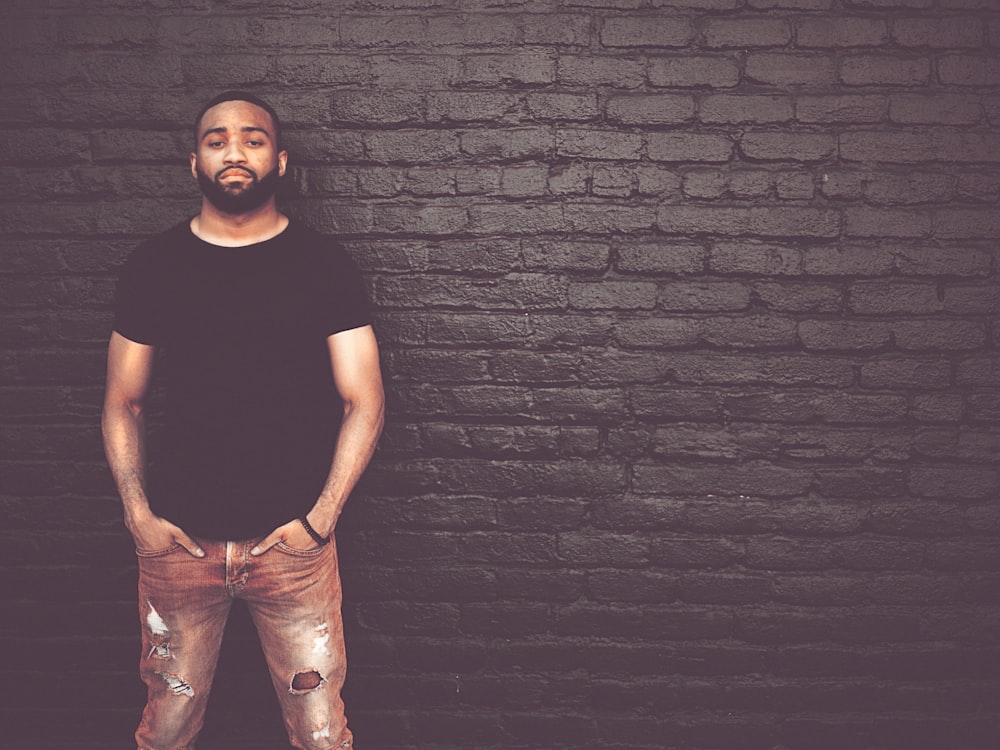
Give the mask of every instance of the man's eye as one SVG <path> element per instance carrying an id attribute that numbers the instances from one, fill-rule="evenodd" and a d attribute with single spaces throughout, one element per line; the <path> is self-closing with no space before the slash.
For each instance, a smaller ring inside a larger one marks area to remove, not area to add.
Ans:
<path id="1" fill-rule="evenodd" d="M 248 145 L 255 146 L 259 146 L 263 145 L 263 142 L 258 140 L 251 140 L 247 141 Z"/>
<path id="2" fill-rule="evenodd" d="M 221 141 L 210 141 L 207 145 L 212 148 L 216 148 L 221 147 L 225 143 Z"/>

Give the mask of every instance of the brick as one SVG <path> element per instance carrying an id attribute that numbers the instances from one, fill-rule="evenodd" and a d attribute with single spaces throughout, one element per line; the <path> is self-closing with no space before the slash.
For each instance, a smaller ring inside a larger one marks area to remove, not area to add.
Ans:
<path id="1" fill-rule="evenodd" d="M 954 180 L 951 176 L 931 173 L 912 173 L 905 175 L 881 174 L 867 181 L 864 190 L 865 197 L 870 201 L 877 204 L 912 204 L 946 202 L 954 195 Z"/>
<path id="2" fill-rule="evenodd" d="M 562 156 L 596 159 L 631 160 L 638 160 L 641 156 L 643 141 L 640 135 L 609 130 L 582 130 L 560 129 L 556 135 L 556 153 Z"/>
<path id="3" fill-rule="evenodd" d="M 623 197 L 628 197 L 637 191 L 637 180 L 634 170 L 626 167 L 614 165 L 597 165 L 592 170 L 591 189 L 592 195 Z"/>
<path id="4" fill-rule="evenodd" d="M 943 309 L 950 313 L 965 313 L 980 314 L 985 312 L 994 313 L 1000 312 L 1000 287 L 992 284 L 962 285 L 953 284 L 945 286 L 944 295 Z"/>
<path id="5" fill-rule="evenodd" d="M 657 303 L 657 288 L 655 284 L 640 282 L 622 282 L 604 281 L 602 282 L 571 283 L 569 287 L 569 302 L 572 307 L 578 309 L 652 309 Z"/>
<path id="6" fill-rule="evenodd" d="M 786 45 L 791 39 L 791 29 L 787 20 L 782 18 L 768 18 L 747 17 L 743 18 L 709 18 L 702 28 L 702 32 L 705 43 L 710 48 L 734 47 L 738 48 L 759 47 L 778 47 Z"/>
<path id="7" fill-rule="evenodd" d="M 614 56 L 582 55 L 559 55 L 557 79 L 560 83 L 572 86 L 590 86 L 599 85 L 617 88 L 637 88 L 643 84 L 645 63 L 640 59 Z"/>
<path id="8" fill-rule="evenodd" d="M 967 386 L 993 388 L 997 382 L 997 378 L 1000 373 L 1000 360 L 993 356 L 981 355 L 967 358 L 958 362 L 956 370 L 956 383 L 961 386 Z"/>
<path id="9" fill-rule="evenodd" d="M 843 293 L 839 288 L 830 284 L 762 281 L 753 284 L 753 293 L 767 309 L 782 311 L 818 313 L 825 312 L 839 312 L 843 304 Z"/>
<path id="10" fill-rule="evenodd" d="M 966 209 L 942 209 L 934 215 L 934 233 L 936 237 L 950 239 L 994 239 L 1000 237 L 1000 220 L 995 211 Z"/>
<path id="11" fill-rule="evenodd" d="M 895 94 L 889 98 L 889 119 L 894 122 L 908 124 L 976 125 L 980 120 L 981 108 L 979 98 L 971 96 L 938 94 L 934 96 Z"/>
<path id="12" fill-rule="evenodd" d="M 367 61 L 373 83 L 386 90 L 401 88 L 409 92 L 431 90 L 448 87 L 460 79 L 458 60 L 436 56 L 397 53 L 372 55 Z"/>
<path id="13" fill-rule="evenodd" d="M 701 87 L 722 88 L 736 86 L 739 81 L 739 64 L 733 57 L 708 56 L 655 57 L 650 60 L 648 74 L 651 85 L 666 87 Z"/>
<path id="14" fill-rule="evenodd" d="M 840 61 L 839 78 L 845 84 L 851 86 L 876 85 L 887 85 L 910 86 L 923 85 L 929 83 L 931 72 L 931 61 L 927 58 L 900 57 L 884 55 L 869 55 L 859 54 L 845 57 Z"/>
<path id="15" fill-rule="evenodd" d="M 683 273 L 698 273 L 704 268 L 705 251 L 701 246 L 681 243 L 653 242 L 655 243 L 629 243 L 617 249 L 616 269 L 622 273 L 637 273 L 641 274 L 658 273 L 678 274 Z"/>
<path id="16" fill-rule="evenodd" d="M 877 19 L 865 17 L 841 17 L 836 19 L 826 18 L 803 18 L 796 22 L 795 35 L 796 46 L 808 48 L 840 48 L 864 46 L 878 46 L 885 42 L 887 35 L 885 22 Z"/>
<path id="17" fill-rule="evenodd" d="M 553 83 L 556 79 L 556 58 L 553 53 L 544 51 L 524 50 L 502 54 L 477 54 L 464 57 L 461 61 L 461 72 L 456 74 L 455 80 L 461 83 L 485 85 L 535 86 Z M 442 64 L 441 57 L 428 58 L 428 67 L 441 69 Z"/>
<path id="18" fill-rule="evenodd" d="M 978 55 L 952 55 L 939 58 L 937 66 L 938 78 L 941 84 L 945 85 L 970 86 L 993 86 L 1000 85 L 1000 57 Z"/>
<path id="19" fill-rule="evenodd" d="M 788 96 L 772 95 L 740 95 L 716 94 L 707 96 L 701 101 L 698 109 L 699 119 L 705 122 L 716 122 L 731 123 L 754 122 L 766 123 L 786 121 L 792 119 L 792 104 Z"/>
<path id="20" fill-rule="evenodd" d="M 860 383 L 863 388 L 890 389 L 908 388 L 927 389 L 939 389 L 949 387 L 951 379 L 951 368 L 949 362 L 938 359 L 918 358 L 885 357 L 887 358 L 867 360 L 861 364 Z"/>
<path id="21" fill-rule="evenodd" d="M 461 133 L 461 153 L 477 158 L 532 160 L 545 157 L 553 152 L 555 145 L 553 134 L 548 128 L 531 128 L 471 130 Z"/>
<path id="22" fill-rule="evenodd" d="M 678 95 L 656 95 L 652 96 L 620 96 L 610 98 L 607 103 L 607 117 L 612 122 L 620 122 L 624 124 L 655 125 L 660 124 L 676 124 L 689 119 L 694 115 L 694 102 L 691 97 Z"/>
<path id="23" fill-rule="evenodd" d="M 783 207 L 769 208 L 719 208 L 695 206 L 676 206 L 664 205 L 658 212 L 657 223 L 661 230 L 668 233 L 692 234 L 753 235 L 772 237 L 836 237 L 840 231 L 840 217 L 838 212 L 823 209 Z"/>
<path id="24" fill-rule="evenodd" d="M 1000 138 L 992 134 L 940 130 L 920 132 L 903 132 L 890 134 L 860 131 L 840 135 L 840 158 L 850 161 L 883 161 L 899 163 L 928 162 L 985 162 L 1000 161 L 1000 155 L 997 151 L 1000 146 Z"/>
<path id="25" fill-rule="evenodd" d="M 734 311 L 747 309 L 750 302 L 749 287 L 744 283 L 732 281 L 677 281 L 663 284 L 660 293 L 660 308 L 670 311 Z"/>
<path id="26" fill-rule="evenodd" d="M 590 44 L 591 32 L 591 19 L 588 15 L 573 14 L 547 13 L 525 17 L 524 22 L 523 40 L 525 44 L 533 44 L 586 47 Z"/>
<path id="27" fill-rule="evenodd" d="M 748 0 L 748 7 L 755 9 L 786 8 L 808 10 L 825 10 L 833 7 L 833 0 Z"/>
<path id="28" fill-rule="evenodd" d="M 521 34 L 519 17 L 508 15 L 479 13 L 432 15 L 426 18 L 426 39 L 432 46 L 448 46 L 452 45 L 476 47 L 511 46 L 517 44 Z"/>
<path id="29" fill-rule="evenodd" d="M 928 236 L 931 231 L 931 219 L 926 212 L 884 208 L 849 207 L 844 210 L 844 235 L 851 237 L 889 237 L 916 238 Z"/>
<path id="30" fill-rule="evenodd" d="M 596 120 L 600 115 L 596 96 L 588 94 L 577 94 L 540 92 L 529 94 L 526 98 L 527 109 L 530 115 L 538 120 L 579 121 Z"/>
<path id="31" fill-rule="evenodd" d="M 78 163 L 90 160 L 91 141 L 85 134 L 72 131 L 61 131 L 53 129 L 42 129 L 27 131 L 6 131 L 0 141 L 0 161 L 6 164 L 34 164 L 51 162 L 60 163 Z"/>
<path id="32" fill-rule="evenodd" d="M 795 120 L 807 123 L 828 123 L 833 122 L 864 123 L 879 122 L 885 119 L 887 111 L 886 97 L 873 95 L 848 95 L 834 96 L 800 96 L 795 99 Z"/>
<path id="33" fill-rule="evenodd" d="M 994 496 L 1000 485 L 996 469 L 965 466 L 928 466 L 926 467 L 914 467 L 910 472 L 910 489 L 917 497 L 952 499 L 980 499 Z"/>
<path id="34" fill-rule="evenodd" d="M 779 199 L 786 200 L 811 200 L 816 194 L 816 182 L 812 175 L 795 172 L 779 173 L 775 180 L 775 188 Z"/>
<path id="35" fill-rule="evenodd" d="M 972 350 L 982 348 L 986 342 L 986 332 L 981 324 L 962 321 L 945 321 L 919 320 L 917 321 L 899 321 L 893 325 L 893 334 L 897 347 L 902 350 L 913 351 L 938 350 Z"/>
<path id="36" fill-rule="evenodd" d="M 417 122 L 423 119 L 425 105 L 423 96 L 399 94 L 387 96 L 383 93 L 353 92 L 333 92 L 331 104 L 331 114 L 334 122 L 361 123 L 387 123 L 400 124 Z"/>
<path id="37" fill-rule="evenodd" d="M 431 122 L 487 122 L 511 124 L 520 120 L 521 100 L 516 94 L 483 92 L 434 92 L 427 96 L 427 119 Z M 384 118 L 382 122 L 391 122 L 390 118 Z"/>
<path id="38" fill-rule="evenodd" d="M 824 57 L 813 54 L 765 53 L 758 52 L 748 55 L 745 68 L 747 77 L 756 82 L 776 86 L 833 84 L 836 72 L 836 60 L 831 57 Z"/>
<path id="39" fill-rule="evenodd" d="M 651 230 L 655 223 L 656 210 L 654 206 L 631 205 L 608 205 L 597 207 L 592 204 L 567 204 L 563 215 L 569 230 L 589 234 L 602 234 Z"/>
<path id="40" fill-rule="evenodd" d="M 982 46 L 985 29 L 981 19 L 969 17 L 946 17 L 942 18 L 899 18 L 892 22 L 891 36 L 894 42 L 905 47 L 926 47 L 952 49 L 966 47 L 978 47 Z"/>
<path id="41" fill-rule="evenodd" d="M 401 15 L 394 18 L 384 18 L 376 16 L 345 16 L 340 19 L 340 40 L 345 46 L 358 47 L 405 46 L 423 42 L 427 36 L 426 22 L 417 16 Z"/>
<path id="42" fill-rule="evenodd" d="M 679 16 L 674 17 L 658 15 L 654 16 L 609 17 L 602 20 L 600 32 L 600 43 L 606 47 L 685 47 L 694 37 L 694 30 L 689 19 Z"/>
<path id="43" fill-rule="evenodd" d="M 371 159 L 377 162 L 388 163 L 432 163 L 446 161 L 459 155 L 459 140 L 457 134 L 441 130 L 398 130 L 366 133 L 364 137 L 365 148 Z"/>
<path id="44" fill-rule="evenodd" d="M 469 207 L 469 230 L 478 234 L 543 234 L 567 230 L 568 226 L 561 205 L 499 205 L 473 205 Z"/>
<path id="45" fill-rule="evenodd" d="M 723 197 L 728 189 L 728 175 L 721 171 L 698 171 L 696 172 L 688 172 L 683 179 L 683 192 L 685 196 L 698 199 L 714 199 Z"/>
<path id="46" fill-rule="evenodd" d="M 868 351 L 885 349 L 891 342 L 891 327 L 887 323 L 845 320 L 840 321 L 824 320 L 808 320 L 799 322 L 798 329 L 799 337 L 806 349 L 842 351 Z"/>
<path id="47" fill-rule="evenodd" d="M 647 139 L 647 152 L 650 159 L 663 162 L 727 162 L 731 157 L 734 143 L 725 136 L 713 134 L 683 133 L 669 133 L 651 133 Z"/>
<path id="48" fill-rule="evenodd" d="M 849 286 L 849 306 L 855 312 L 862 314 L 888 314 L 901 313 L 924 314 L 936 312 L 941 309 L 941 304 L 934 284 L 925 282 L 881 281 L 861 281 Z"/>
<path id="49" fill-rule="evenodd" d="M 802 262 L 801 253 L 796 248 L 747 242 L 733 243 L 720 242 L 713 244 L 709 252 L 709 267 L 712 272 L 722 274 L 746 274 L 771 276 L 802 275 Z"/>
<path id="50" fill-rule="evenodd" d="M 771 160 L 818 161 L 828 159 L 836 153 L 837 144 L 835 136 L 823 134 L 804 134 L 761 132 L 752 132 L 744 135 L 740 140 L 739 149 L 748 159 Z"/>
<path id="51" fill-rule="evenodd" d="M 725 496 L 745 494 L 774 497 L 786 497 L 804 492 L 812 482 L 812 472 L 781 467 L 762 462 L 756 462 L 737 466 L 727 465 L 724 471 L 715 466 L 702 468 L 649 465 L 636 465 L 633 483 L 634 490 L 639 493 L 657 492 L 663 487 L 670 487 L 672 492 L 687 495 L 717 494 Z"/>

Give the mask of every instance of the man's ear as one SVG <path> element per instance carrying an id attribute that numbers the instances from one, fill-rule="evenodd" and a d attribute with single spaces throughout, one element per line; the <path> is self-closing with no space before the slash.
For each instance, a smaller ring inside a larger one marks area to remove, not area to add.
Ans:
<path id="1" fill-rule="evenodd" d="M 191 173 L 193 178 L 197 180 L 197 158 L 196 154 L 192 152 L 190 155 L 190 167 Z"/>
<path id="2" fill-rule="evenodd" d="M 286 171 L 288 155 L 287 151 L 281 150 L 278 154 L 278 172 L 279 176 L 283 176 Z M 194 156 L 192 153 L 192 159 Z"/>

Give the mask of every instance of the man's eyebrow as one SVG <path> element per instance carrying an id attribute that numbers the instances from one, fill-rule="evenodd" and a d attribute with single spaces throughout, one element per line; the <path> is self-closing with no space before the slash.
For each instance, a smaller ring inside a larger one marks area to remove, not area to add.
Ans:
<path id="1" fill-rule="evenodd" d="M 260 126 L 245 126 L 240 129 L 240 132 L 246 133 L 253 132 L 258 132 L 262 133 L 269 138 L 271 138 L 271 134 L 264 128 Z M 229 130 L 221 125 L 217 127 L 208 129 L 202 134 L 201 139 L 205 138 L 211 134 L 226 134 Z"/>

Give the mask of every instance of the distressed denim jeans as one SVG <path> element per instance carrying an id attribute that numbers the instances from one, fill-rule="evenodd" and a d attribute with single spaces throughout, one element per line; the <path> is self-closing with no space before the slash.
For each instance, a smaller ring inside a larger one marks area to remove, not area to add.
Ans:
<path id="1" fill-rule="evenodd" d="M 139 750 L 187 750 L 193 747 L 202 724 L 227 617 L 234 598 L 247 603 L 261 643 L 292 746 L 305 750 L 352 748 L 352 735 L 347 726 L 341 694 L 346 668 L 341 609 L 342 596 L 335 543 L 309 550 L 297 550 L 280 543 L 257 558 L 249 554 L 257 540 L 218 542 L 198 540 L 207 556 L 197 559 L 178 545 L 159 551 L 139 551 L 139 609 L 142 632 L 141 676 L 148 688 L 148 699 L 135 737 Z"/>

